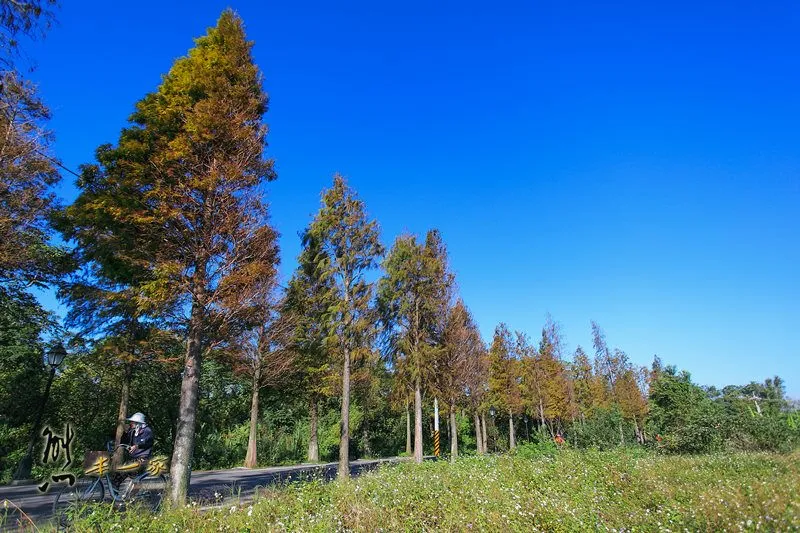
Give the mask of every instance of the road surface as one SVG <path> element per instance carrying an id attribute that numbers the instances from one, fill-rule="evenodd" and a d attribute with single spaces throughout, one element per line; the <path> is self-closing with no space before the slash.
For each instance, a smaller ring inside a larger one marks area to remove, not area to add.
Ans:
<path id="1" fill-rule="evenodd" d="M 231 499 L 245 501 L 252 498 L 256 488 L 285 482 L 298 481 L 312 478 L 333 479 L 337 472 L 337 463 L 305 464 L 292 466 L 272 467 L 256 469 L 236 468 L 227 470 L 199 471 L 192 473 L 189 492 L 189 501 L 196 501 L 202 506 L 222 505 Z M 19 526 L 30 525 L 30 520 L 39 526 L 47 523 L 51 517 L 52 505 L 60 485 L 56 485 L 48 492 L 43 494 L 39 492 L 36 484 L 29 485 L 0 486 L 0 531 L 15 530 Z M 383 464 L 395 463 L 404 460 L 399 458 L 351 461 L 351 475 L 357 475 L 362 472 L 372 470 Z M 7 511 L 6 519 L 2 518 Z"/>

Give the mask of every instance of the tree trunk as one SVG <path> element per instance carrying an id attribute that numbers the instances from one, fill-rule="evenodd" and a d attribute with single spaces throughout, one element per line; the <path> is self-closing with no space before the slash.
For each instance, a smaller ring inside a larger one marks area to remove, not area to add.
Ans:
<path id="1" fill-rule="evenodd" d="M 623 424 L 621 420 L 619 423 L 620 444 L 620 446 L 624 445 L 625 441 L 624 439 Z"/>
<path id="2" fill-rule="evenodd" d="M 484 454 L 485 450 L 483 444 L 483 438 L 482 436 L 480 418 L 477 409 L 474 413 L 474 421 L 476 441 L 476 450 L 478 454 Z"/>
<path id="3" fill-rule="evenodd" d="M 410 403 L 408 399 L 406 399 L 406 454 L 410 457 L 412 454 L 412 441 L 411 418 Z"/>
<path id="4" fill-rule="evenodd" d="M 638 419 L 634 416 L 634 421 L 636 434 L 638 443 L 643 445 L 646 441 L 644 429 L 644 424 L 640 425 Z"/>
<path id="5" fill-rule="evenodd" d="M 509 411 L 509 449 L 513 451 L 516 448 L 515 430 L 513 418 L 513 413 Z"/>
<path id="6" fill-rule="evenodd" d="M 545 416 L 544 412 L 543 403 L 541 397 L 539 399 L 539 411 L 540 421 L 543 426 L 546 426 Z"/>
<path id="7" fill-rule="evenodd" d="M 202 346 L 202 331 L 204 324 L 203 308 L 200 302 L 195 297 L 192 303 L 191 315 L 187 339 L 187 351 L 181 387 L 178 421 L 170 470 L 170 478 L 169 499 L 174 506 L 179 506 L 185 503 L 191 476 L 191 464 L 195 441 L 197 408 L 199 399 L 199 386 L 201 370 Z"/>
<path id="8" fill-rule="evenodd" d="M 257 464 L 257 428 L 259 404 L 259 393 L 260 371 L 260 367 L 257 363 L 253 376 L 250 421 L 248 445 L 244 466 L 247 468 L 255 468 Z"/>
<path id="9" fill-rule="evenodd" d="M 308 462 L 319 462 L 318 430 L 318 409 L 316 396 L 312 395 L 309 406 L 310 420 L 310 433 L 308 451 Z"/>
<path id="10" fill-rule="evenodd" d="M 350 357 L 349 348 L 345 343 L 344 352 L 344 360 L 342 377 L 341 431 L 339 452 L 338 475 L 338 479 L 349 479 L 350 474 L 349 461 L 349 415 L 350 393 Z"/>
<path id="11" fill-rule="evenodd" d="M 445 438 L 450 442 L 451 442 L 451 432 L 452 434 L 449 416 L 449 412 L 448 414 L 445 418 L 445 423 L 443 432 L 445 433 L 442 440 Z M 451 446 L 452 448 L 452 443 Z"/>
<path id="12" fill-rule="evenodd" d="M 414 447 L 414 461 L 421 464 L 423 457 L 422 421 L 422 409 L 421 386 L 420 380 L 418 377 L 415 384 L 415 424 Z"/>
<path id="13" fill-rule="evenodd" d="M 455 410 L 456 408 L 455 403 L 451 401 L 450 406 L 450 412 L 449 416 L 450 424 L 449 433 L 450 431 L 451 451 L 451 461 L 455 461 L 458 456 L 458 430 Z"/>
<path id="14" fill-rule="evenodd" d="M 487 429 L 485 413 L 481 413 L 481 417 L 480 415 L 482 430 L 481 428 L 483 443 L 483 447 L 484 453 L 488 453 L 488 444 Z"/>
<path id="15" fill-rule="evenodd" d="M 124 364 L 122 387 L 118 415 L 118 419 L 115 436 L 115 446 L 119 446 L 125 431 L 125 420 L 128 410 L 130 391 L 130 385 L 132 374 L 132 363 L 128 363 Z M 122 464 L 124 457 L 124 449 L 118 448 L 114 455 L 113 460 L 114 467 Z"/>

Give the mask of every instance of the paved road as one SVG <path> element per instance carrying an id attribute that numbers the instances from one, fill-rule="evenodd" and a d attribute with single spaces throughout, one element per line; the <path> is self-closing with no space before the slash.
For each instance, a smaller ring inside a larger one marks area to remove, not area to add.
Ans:
<path id="1" fill-rule="evenodd" d="M 232 498 L 246 501 L 252 497 L 256 488 L 283 482 L 299 481 L 312 478 L 333 479 L 337 472 L 337 463 L 327 463 L 253 469 L 237 468 L 226 470 L 192 472 L 189 494 L 190 500 L 196 500 L 203 506 L 221 504 Z M 19 525 L 31 524 L 24 516 L 26 515 L 36 524 L 45 524 L 49 519 L 58 486 L 45 494 L 40 493 L 36 485 L 22 485 L 20 486 L 0 486 L 0 531 L 16 529 Z M 357 475 L 365 471 L 373 470 L 382 464 L 393 463 L 404 460 L 400 458 L 389 458 L 385 459 L 351 461 L 351 475 Z M 5 511 L 8 502 L 6 521 L 1 520 Z"/>

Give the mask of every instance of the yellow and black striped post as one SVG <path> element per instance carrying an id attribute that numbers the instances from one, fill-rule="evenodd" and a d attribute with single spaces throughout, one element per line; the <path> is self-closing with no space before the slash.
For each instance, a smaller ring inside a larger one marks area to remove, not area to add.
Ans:
<path id="1" fill-rule="evenodd" d="M 438 401 L 435 397 L 434 402 L 434 416 L 435 414 L 434 423 L 434 454 L 437 459 L 440 455 L 440 441 L 439 420 Z"/>

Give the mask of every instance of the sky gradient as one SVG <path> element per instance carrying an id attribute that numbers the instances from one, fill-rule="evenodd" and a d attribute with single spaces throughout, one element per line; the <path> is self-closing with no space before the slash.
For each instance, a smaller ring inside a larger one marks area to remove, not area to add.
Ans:
<path id="1" fill-rule="evenodd" d="M 562 326 L 570 352 L 579 344 L 591 352 L 590 319 L 602 325 L 611 346 L 623 349 L 635 364 L 649 365 L 654 354 L 690 372 L 697 383 L 721 386 L 781 375 L 791 397 L 800 398 L 800 50 L 800 3 L 776 1 L 761 5 L 725 2 L 675 2 L 654 7 L 641 2 L 506 3 L 448 2 L 361 3 L 85 2 L 64 2 L 46 39 L 26 47 L 37 68 L 31 75 L 53 112 L 54 151 L 70 169 L 91 161 L 97 145 L 115 141 L 136 101 L 157 88 L 161 78 L 229 4 L 242 16 L 270 97 L 268 154 L 276 160 L 279 179 L 267 186 L 273 222 L 280 232 L 284 281 L 294 269 L 299 248 L 298 232 L 308 224 L 334 171 L 345 175 L 379 223 L 387 246 L 401 233 L 441 229 L 461 293 L 488 341 L 499 321 L 538 337 L 548 311 Z M 75 199 L 74 177 L 67 174 L 57 192 L 65 204 Z"/>

